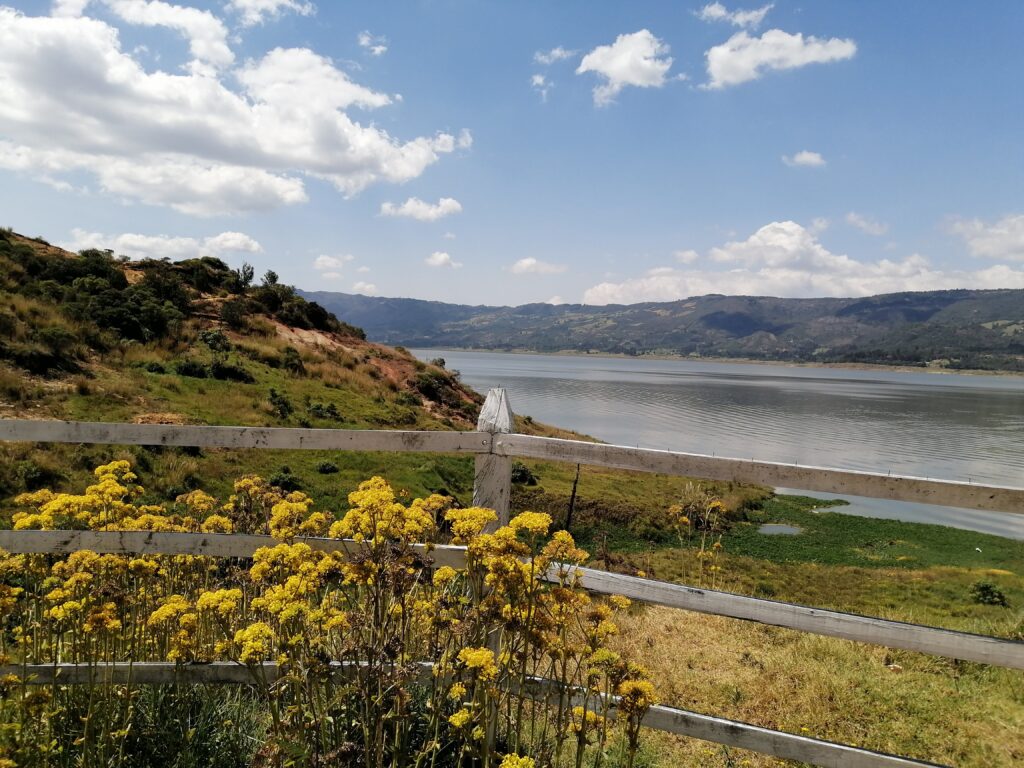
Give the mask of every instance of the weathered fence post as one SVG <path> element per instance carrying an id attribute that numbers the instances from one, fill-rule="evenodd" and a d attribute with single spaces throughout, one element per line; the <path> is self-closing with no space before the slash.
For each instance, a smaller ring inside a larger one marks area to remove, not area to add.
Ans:
<path id="1" fill-rule="evenodd" d="M 494 509 L 498 516 L 498 527 L 507 524 L 510 518 L 511 474 L 512 458 L 490 454 L 477 454 L 475 461 L 475 472 L 473 504 L 476 506 Z M 491 433 L 492 437 L 497 434 L 508 434 L 514 431 L 513 414 L 505 388 L 494 388 L 489 390 L 478 420 L 478 431 Z"/>

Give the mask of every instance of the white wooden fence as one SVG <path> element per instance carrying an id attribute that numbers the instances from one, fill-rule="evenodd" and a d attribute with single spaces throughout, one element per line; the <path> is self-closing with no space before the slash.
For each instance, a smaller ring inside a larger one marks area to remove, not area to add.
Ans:
<path id="1" fill-rule="evenodd" d="M 1024 514 L 1024 489 L 706 456 L 513 434 L 512 412 L 504 389 L 490 390 L 475 433 L 144 425 L 0 419 L 0 441 L 158 445 L 224 448 L 462 453 L 475 455 L 474 503 L 496 509 L 502 524 L 509 519 L 512 457 L 535 458 L 674 475 L 738 481 L 863 496 Z M 1024 643 L 1015 641 L 816 608 L 581 568 L 583 586 L 594 593 L 623 595 L 639 601 L 785 627 L 811 633 L 1024 670 Z M 931 764 L 673 708 L 656 706 L 645 716 L 644 726 L 821 766 L 840 768 L 873 768 L 877 766 L 926 766 Z M 233 534 L 67 531 L 0 531 L 0 547 L 10 552 L 61 554 L 83 549 L 107 553 L 187 554 L 244 558 L 270 541 L 269 537 Z M 192 665 L 129 662 L 87 667 L 72 665 L 0 666 L 0 674 L 14 674 L 36 683 L 95 681 L 149 683 L 248 683 L 249 670 L 231 663 Z M 431 554 L 437 565 L 459 565 L 465 561 L 463 548 L 439 546 Z M 522 694 L 541 700 L 550 694 L 552 681 L 534 680 Z M 353 543 L 326 539 L 304 539 L 316 548 L 348 550 Z"/>

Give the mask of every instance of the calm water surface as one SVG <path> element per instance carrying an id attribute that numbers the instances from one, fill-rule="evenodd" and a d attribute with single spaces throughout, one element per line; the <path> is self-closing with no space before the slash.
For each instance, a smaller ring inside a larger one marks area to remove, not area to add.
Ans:
<path id="1" fill-rule="evenodd" d="M 871 371 L 709 362 L 431 350 L 414 350 L 421 360 L 444 356 L 448 368 L 460 370 L 464 382 L 481 392 L 496 386 L 506 387 L 515 412 L 592 435 L 610 443 L 745 458 L 1015 486 L 1024 486 L 1024 378 Z M 936 522 L 1024 539 L 1024 517 L 856 498 L 843 512 Z"/>

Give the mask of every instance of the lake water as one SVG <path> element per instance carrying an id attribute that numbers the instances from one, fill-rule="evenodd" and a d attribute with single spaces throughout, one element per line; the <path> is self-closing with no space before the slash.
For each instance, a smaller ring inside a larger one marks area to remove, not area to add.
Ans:
<path id="1" fill-rule="evenodd" d="M 752 459 L 1024 487 L 1024 378 L 646 359 L 432 350 L 413 350 L 423 360 L 444 356 L 448 368 L 460 370 L 464 382 L 481 392 L 496 386 L 506 387 L 514 412 L 585 433 L 610 443 Z M 840 511 L 868 516 L 934 522 L 1024 539 L 1024 516 L 856 498 Z"/>

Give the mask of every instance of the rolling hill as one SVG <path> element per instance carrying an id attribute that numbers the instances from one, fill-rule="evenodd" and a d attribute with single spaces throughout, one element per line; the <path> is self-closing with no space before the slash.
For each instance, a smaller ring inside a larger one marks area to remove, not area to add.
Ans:
<path id="1" fill-rule="evenodd" d="M 830 363 L 872 363 L 921 366 L 931 365 L 956 369 L 1024 370 L 1024 289 L 910 292 L 859 298 L 785 299 L 781 298 L 710 295 L 672 302 L 606 306 L 530 304 L 517 307 L 469 306 L 400 298 L 383 298 L 328 292 L 299 292 L 322 305 L 344 321 L 361 326 L 372 340 L 408 346 L 469 348 L 547 352 L 597 352 L 635 355 L 650 354 Z"/>

